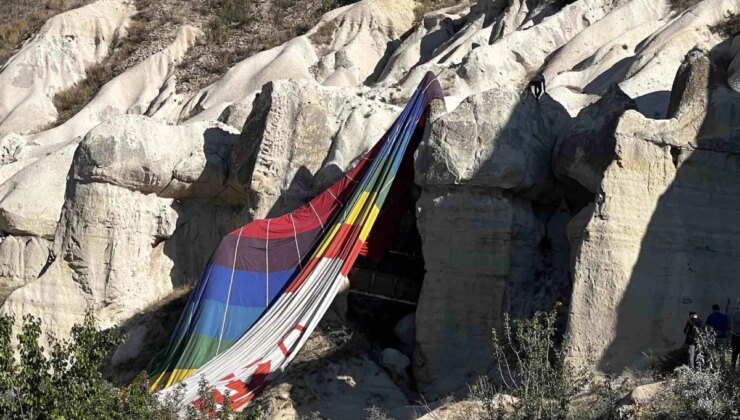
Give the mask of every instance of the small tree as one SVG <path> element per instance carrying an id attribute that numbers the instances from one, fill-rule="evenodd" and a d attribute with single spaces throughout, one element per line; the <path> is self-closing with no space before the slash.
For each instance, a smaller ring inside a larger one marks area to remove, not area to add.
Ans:
<path id="1" fill-rule="evenodd" d="M 513 321 L 505 314 L 501 334 L 493 330 L 493 351 L 497 362 L 498 378 L 496 389 L 513 395 L 520 400 L 518 409 L 513 417 L 533 419 L 563 419 L 567 417 L 571 398 L 591 381 L 591 375 L 587 369 L 577 367 L 566 361 L 562 345 L 556 345 L 556 323 L 557 307 L 548 313 L 538 312 L 530 319 Z"/>
<path id="2" fill-rule="evenodd" d="M 167 420 L 177 418 L 175 400 L 157 401 L 148 391 L 148 382 L 145 376 L 140 376 L 124 389 L 118 389 L 103 379 L 100 372 L 104 358 L 124 340 L 124 336 L 118 328 L 99 330 L 92 314 L 88 312 L 82 324 L 72 327 L 70 340 L 59 340 L 50 334 L 48 352 L 39 342 L 41 335 L 41 321 L 30 315 L 24 316 L 17 347 L 18 360 L 15 359 L 11 340 L 14 317 L 8 315 L 0 316 L 0 412 L 4 418 L 23 419 L 55 418 L 72 419 L 104 418 L 111 419 L 158 419 Z"/>
<path id="3" fill-rule="evenodd" d="M 49 351 L 40 345 L 41 323 L 39 319 L 29 315 L 24 316 L 21 333 L 17 335 L 18 343 L 17 349 L 18 359 L 16 363 L 11 341 L 14 318 L 8 315 L 0 316 L 0 417 L 16 419 L 109 419 L 132 420 L 137 419 L 174 420 L 179 418 L 179 405 L 183 390 L 182 386 L 178 388 L 165 399 L 159 400 L 149 392 L 148 377 L 143 373 L 126 386 L 120 389 L 103 379 L 100 373 L 104 358 L 126 338 L 118 328 L 100 330 L 92 314 L 88 312 L 82 324 L 73 326 L 70 340 L 58 340 L 53 335 L 49 337 Z M 258 402 L 243 413 L 236 413 L 232 410 L 229 395 L 225 396 L 223 404 L 217 405 L 213 399 L 213 389 L 203 380 L 200 384 L 200 394 L 204 404 L 198 408 L 191 407 L 186 413 L 189 420 L 212 419 L 226 420 L 263 418 L 263 402 Z"/>
<path id="4" fill-rule="evenodd" d="M 10 339 L 15 318 L 6 315 L 0 318 L 0 409 L 10 418 L 82 418 L 94 416 L 105 416 L 116 402 L 116 390 L 101 378 L 100 371 L 104 357 L 123 340 L 123 335 L 116 329 L 97 331 L 93 317 L 89 313 L 82 324 L 72 328 L 72 341 L 61 341 L 49 336 L 50 349 L 47 353 L 39 343 L 41 332 L 41 321 L 30 315 L 24 316 L 23 326 L 18 337 L 18 362 L 15 361 Z"/>

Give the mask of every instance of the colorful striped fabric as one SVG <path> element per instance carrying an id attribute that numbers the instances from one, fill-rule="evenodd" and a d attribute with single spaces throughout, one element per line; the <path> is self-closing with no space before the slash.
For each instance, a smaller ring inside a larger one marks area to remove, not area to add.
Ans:
<path id="1" fill-rule="evenodd" d="M 304 206 L 281 217 L 254 221 L 232 232 L 222 239 L 191 296 L 172 337 L 169 347 L 152 361 L 152 389 L 164 388 L 159 395 L 169 394 L 177 382 L 183 383 L 183 406 L 199 404 L 197 393 L 201 376 L 214 387 L 216 402 L 221 403 L 226 392 L 230 395 L 234 409 L 241 409 L 272 380 L 283 371 L 306 341 L 332 302 L 358 255 L 376 253 L 390 235 L 383 231 L 384 220 L 392 218 L 388 197 L 406 192 L 413 179 L 413 153 L 421 137 L 431 100 L 443 98 L 441 87 L 432 73 L 428 73 L 401 114 L 381 140 L 341 179 Z M 379 229 L 372 229 L 380 214 Z"/>

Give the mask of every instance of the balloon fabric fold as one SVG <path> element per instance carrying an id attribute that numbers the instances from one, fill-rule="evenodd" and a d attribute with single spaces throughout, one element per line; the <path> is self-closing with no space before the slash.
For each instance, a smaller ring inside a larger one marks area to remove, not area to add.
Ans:
<path id="1" fill-rule="evenodd" d="M 394 203 L 403 198 L 413 181 L 413 154 L 422 136 L 431 100 L 443 98 L 441 87 L 432 73 L 428 72 L 399 116 L 379 142 L 343 177 L 302 207 L 280 217 L 256 220 L 231 232 L 222 239 L 191 295 L 167 347 L 150 362 L 151 387 L 162 396 L 172 393 L 177 383 L 183 406 L 199 405 L 198 382 L 203 378 L 212 386 L 216 403 L 220 405 L 229 394 L 233 410 L 241 410 L 285 369 L 301 348 L 326 312 L 359 255 L 380 255 L 393 235 Z"/>

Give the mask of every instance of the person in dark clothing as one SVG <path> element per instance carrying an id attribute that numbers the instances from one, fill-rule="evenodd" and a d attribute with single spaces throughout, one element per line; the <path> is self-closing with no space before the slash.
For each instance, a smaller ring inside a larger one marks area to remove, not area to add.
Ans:
<path id="1" fill-rule="evenodd" d="M 530 82 L 529 87 L 532 92 L 537 100 L 539 100 L 542 94 L 545 93 L 546 89 L 545 77 L 542 73 L 538 73 Z"/>
<path id="2" fill-rule="evenodd" d="M 691 311 L 689 314 L 689 319 L 684 328 L 684 333 L 686 336 L 685 343 L 688 349 L 689 366 L 693 369 L 695 366 L 696 353 L 699 335 L 699 331 L 703 326 L 703 324 L 699 317 L 698 313 Z"/>
<path id="3" fill-rule="evenodd" d="M 724 349 L 727 345 L 728 341 L 729 321 L 728 317 L 724 313 L 720 312 L 720 307 L 717 303 L 711 306 L 713 311 L 708 317 L 706 321 L 706 325 L 712 328 L 716 336 L 716 341 L 717 345 Z"/>
<path id="4" fill-rule="evenodd" d="M 740 356 L 740 300 L 738 300 L 738 306 L 732 311 L 728 312 L 729 324 L 729 333 L 731 339 L 732 351 L 732 356 L 731 360 L 732 368 L 734 369 Z"/>

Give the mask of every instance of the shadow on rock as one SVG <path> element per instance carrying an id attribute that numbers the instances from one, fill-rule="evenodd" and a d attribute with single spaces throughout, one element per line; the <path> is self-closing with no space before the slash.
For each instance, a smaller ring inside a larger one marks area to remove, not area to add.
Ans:
<path id="1" fill-rule="evenodd" d="M 740 229 L 736 223 L 740 215 L 740 95 L 726 87 L 727 42 L 709 52 L 694 50 L 689 52 L 676 77 L 673 88 L 669 115 L 674 120 L 660 121 L 639 130 L 630 130 L 629 123 L 638 116 L 626 115 L 617 134 L 617 162 L 606 171 L 597 212 L 614 225 L 613 229 L 632 232 L 631 237 L 642 239 L 635 243 L 618 232 L 612 232 L 614 244 L 621 248 L 605 261 L 603 270 L 614 273 L 603 279 L 607 284 L 593 286 L 610 296 L 600 301 L 591 301 L 591 305 L 603 305 L 604 316 L 616 316 L 616 328 L 599 364 L 600 370 L 620 373 L 631 367 L 645 367 L 651 360 L 644 355 L 659 355 L 683 345 L 683 327 L 690 311 L 697 311 L 704 320 L 715 303 L 724 308 L 728 298 L 740 297 L 740 283 L 736 280 L 740 266 Z M 594 321 L 593 329 L 608 326 Z"/>

